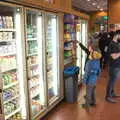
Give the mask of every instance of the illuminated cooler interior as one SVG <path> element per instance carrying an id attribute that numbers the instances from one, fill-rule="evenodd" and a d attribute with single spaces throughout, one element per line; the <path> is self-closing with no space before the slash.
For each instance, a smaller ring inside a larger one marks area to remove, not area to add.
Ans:
<path id="1" fill-rule="evenodd" d="M 57 18 L 56 16 L 51 14 L 47 14 L 46 17 L 47 22 L 46 31 L 46 44 L 47 60 L 47 69 L 46 67 L 47 71 L 47 76 L 48 92 L 48 100 L 49 104 L 50 104 L 55 101 L 56 98 L 58 98 L 58 55 L 59 57 L 57 46 L 60 43 L 56 40 L 59 40 L 55 37 L 57 37 Z"/>
<path id="2" fill-rule="evenodd" d="M 4 6 L 0 5 L 0 74 L 3 86 L 2 85 L 3 92 L 2 107 L 2 111 L 4 115 L 4 119 L 6 120 L 10 120 L 17 119 L 15 120 L 25 119 L 27 118 L 25 104 L 24 83 L 23 76 L 24 78 L 23 71 L 23 63 L 21 37 L 21 9 L 19 8 L 13 8 L 8 6 Z"/>
<path id="3" fill-rule="evenodd" d="M 29 98 L 31 106 L 31 111 L 32 117 L 34 117 L 40 113 L 44 107 L 45 103 L 44 96 L 45 98 L 44 92 L 43 75 L 43 62 L 42 45 L 42 14 L 39 12 L 35 11 L 27 10 L 26 17 L 26 24 L 27 22 L 26 31 L 26 41 L 27 49 L 26 47 L 27 55 L 27 66 L 28 76 L 29 94 Z"/>

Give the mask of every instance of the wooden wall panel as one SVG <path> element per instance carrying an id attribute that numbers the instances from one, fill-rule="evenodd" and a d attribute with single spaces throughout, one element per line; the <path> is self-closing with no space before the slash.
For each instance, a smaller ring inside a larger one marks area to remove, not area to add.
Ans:
<path id="1" fill-rule="evenodd" d="M 44 10 L 53 11 L 65 13 L 68 13 L 77 15 L 85 19 L 89 19 L 89 15 L 83 13 L 79 11 L 76 11 L 72 9 L 72 5 L 71 0 L 55 0 L 55 3 L 54 4 L 50 4 L 46 2 L 43 1 L 45 0 L 6 0 L 9 1 L 16 2 L 17 3 L 29 5 L 33 7 L 36 7 Z"/>
<path id="2" fill-rule="evenodd" d="M 109 0 L 109 23 L 118 24 L 120 24 L 120 0 Z"/>

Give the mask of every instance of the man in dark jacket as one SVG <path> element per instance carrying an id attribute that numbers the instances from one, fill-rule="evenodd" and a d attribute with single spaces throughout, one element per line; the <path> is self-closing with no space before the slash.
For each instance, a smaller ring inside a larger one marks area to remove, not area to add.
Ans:
<path id="1" fill-rule="evenodd" d="M 101 35 L 99 41 L 99 47 L 101 51 L 102 55 L 101 62 L 101 67 L 104 67 L 108 62 L 108 57 L 109 59 L 108 52 L 108 47 L 114 36 L 115 32 L 115 25 L 114 24 L 110 24 L 109 27 L 109 32 L 106 32 Z"/>
<path id="2" fill-rule="evenodd" d="M 109 45 L 108 51 L 110 56 L 109 59 L 110 59 L 109 62 L 109 79 L 107 87 L 106 98 L 105 97 L 106 101 L 113 103 L 117 102 L 112 98 L 115 97 L 120 97 L 119 95 L 116 95 L 115 90 L 114 91 L 115 87 L 116 81 L 118 77 L 120 74 L 120 34 L 118 30 L 116 33 L 116 35 L 114 35 L 113 39 Z"/>

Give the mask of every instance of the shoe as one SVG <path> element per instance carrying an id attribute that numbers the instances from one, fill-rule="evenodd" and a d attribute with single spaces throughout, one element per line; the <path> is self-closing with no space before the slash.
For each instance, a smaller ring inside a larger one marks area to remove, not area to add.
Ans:
<path id="1" fill-rule="evenodd" d="M 105 100 L 108 102 L 112 103 L 116 103 L 118 102 L 114 100 L 110 97 L 106 97 Z"/>
<path id="2" fill-rule="evenodd" d="M 113 92 L 112 97 L 120 97 L 120 95 L 118 95 L 114 93 Z"/>
<path id="3" fill-rule="evenodd" d="M 95 107 L 96 105 L 96 103 L 91 103 L 90 105 L 91 107 Z"/>
<path id="4" fill-rule="evenodd" d="M 89 107 L 90 106 L 86 104 L 82 104 L 82 108 L 88 109 Z"/>

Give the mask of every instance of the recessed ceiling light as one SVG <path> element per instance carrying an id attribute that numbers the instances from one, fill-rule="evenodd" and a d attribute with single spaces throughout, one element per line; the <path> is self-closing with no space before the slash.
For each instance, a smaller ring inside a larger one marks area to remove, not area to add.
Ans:
<path id="1" fill-rule="evenodd" d="M 98 10 L 100 7 L 101 6 L 97 6 Z"/>
<path id="2" fill-rule="evenodd" d="M 101 8 L 100 11 L 103 11 L 103 8 Z"/>
<path id="3" fill-rule="evenodd" d="M 93 6 L 97 5 L 95 4 L 97 3 L 92 3 Z"/>
<path id="4" fill-rule="evenodd" d="M 91 0 L 86 0 L 89 2 Z"/>

